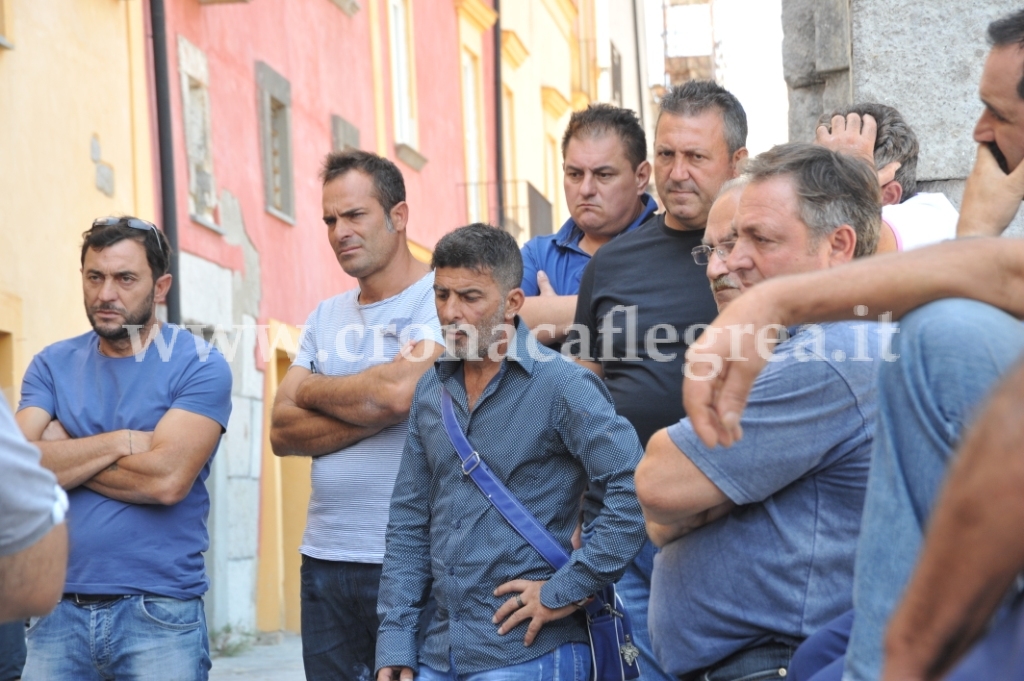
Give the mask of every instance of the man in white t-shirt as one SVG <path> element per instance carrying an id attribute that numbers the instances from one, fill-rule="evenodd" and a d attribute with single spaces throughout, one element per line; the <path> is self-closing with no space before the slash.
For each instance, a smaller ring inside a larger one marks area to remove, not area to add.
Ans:
<path id="1" fill-rule="evenodd" d="M 301 549 L 301 623 L 305 673 L 308 680 L 372 679 L 377 629 L 376 606 L 390 499 L 406 437 L 408 415 L 416 383 L 444 350 L 434 302 L 433 275 L 428 265 L 412 257 L 405 232 L 409 213 L 402 174 L 391 161 L 363 151 L 328 154 L 323 167 L 323 217 L 331 246 L 344 272 L 358 280 L 358 287 L 323 301 L 309 317 L 296 358 L 279 387 L 272 414 L 271 439 L 275 455 L 313 457 L 311 499 Z"/>
<path id="2" fill-rule="evenodd" d="M 957 212 L 944 193 L 918 193 L 916 176 L 919 148 L 917 137 L 897 109 L 883 104 L 866 102 L 843 108 L 820 116 L 815 142 L 834 150 L 862 157 L 881 171 L 890 164 L 899 163 L 894 176 L 881 185 L 883 229 L 880 235 L 877 253 L 910 250 L 944 240 L 956 238 Z"/>

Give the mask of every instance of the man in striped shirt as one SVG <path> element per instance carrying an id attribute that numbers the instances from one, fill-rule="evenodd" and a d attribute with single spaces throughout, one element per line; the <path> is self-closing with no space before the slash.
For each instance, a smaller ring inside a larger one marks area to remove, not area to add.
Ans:
<path id="1" fill-rule="evenodd" d="M 433 275 L 427 265 L 414 259 L 405 240 L 408 211 L 402 174 L 391 161 L 366 152 L 330 153 L 323 166 L 323 213 L 328 239 L 344 272 L 358 280 L 358 287 L 323 301 L 308 319 L 297 355 L 278 391 L 272 417 L 271 442 L 277 456 L 312 456 L 312 492 L 302 545 L 301 621 L 305 672 L 307 680 L 370 679 L 373 671 L 377 624 L 376 609 L 389 503 L 407 433 L 407 419 L 416 383 L 444 349 L 433 298 Z"/>

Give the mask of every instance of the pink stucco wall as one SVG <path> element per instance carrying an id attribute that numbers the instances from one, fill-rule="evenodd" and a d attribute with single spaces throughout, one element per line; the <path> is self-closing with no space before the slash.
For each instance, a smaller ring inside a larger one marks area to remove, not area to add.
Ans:
<path id="1" fill-rule="evenodd" d="M 180 249 L 239 271 L 244 268 L 241 248 L 227 244 L 222 236 L 188 219 L 188 175 L 177 52 L 179 34 L 204 51 L 209 61 L 214 173 L 218 191 L 227 190 L 239 200 L 246 229 L 261 257 L 261 323 L 271 318 L 299 325 L 320 300 L 356 285 L 340 269 L 328 244 L 321 220 L 319 166 L 331 146 L 330 116 L 336 113 L 359 127 L 361 147 L 375 151 L 376 139 L 368 2 L 378 2 L 389 156 L 394 160 L 386 10 L 383 0 L 361 0 L 362 9 L 350 18 L 329 0 L 259 0 L 249 3 L 201 5 L 193 0 L 175 0 L 168 3 L 168 42 L 172 45 L 171 70 Z M 420 150 L 429 161 L 419 173 L 398 161 L 405 177 L 411 213 L 409 237 L 430 248 L 441 235 L 466 221 L 464 153 L 460 99 L 458 21 L 453 0 L 415 0 L 414 27 Z M 296 208 L 292 226 L 265 211 L 255 68 L 256 61 L 263 61 L 291 82 L 293 158 Z M 487 130 L 489 179 L 493 180 L 494 144 L 492 36 L 485 34 L 484 90 Z"/>

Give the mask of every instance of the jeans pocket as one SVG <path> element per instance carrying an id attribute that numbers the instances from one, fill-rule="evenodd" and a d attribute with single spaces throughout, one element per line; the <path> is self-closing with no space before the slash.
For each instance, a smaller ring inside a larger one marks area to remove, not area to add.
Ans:
<path id="1" fill-rule="evenodd" d="M 183 600 L 166 597 L 143 596 L 140 600 L 140 608 L 145 618 L 163 628 L 175 631 L 188 631 L 198 628 L 201 624 L 201 615 L 200 610 L 202 606 L 200 599 Z"/>
<path id="2" fill-rule="evenodd" d="M 26 635 L 29 635 L 34 632 L 38 625 L 45 617 L 45 616 L 41 617 L 33 617 L 29 618 L 28 622 L 28 626 L 26 630 Z"/>

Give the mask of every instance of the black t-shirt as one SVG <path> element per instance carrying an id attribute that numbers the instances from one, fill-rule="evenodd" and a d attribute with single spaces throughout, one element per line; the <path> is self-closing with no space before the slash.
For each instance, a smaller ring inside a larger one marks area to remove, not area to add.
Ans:
<path id="1" fill-rule="evenodd" d="M 589 329 L 590 341 L 589 354 L 583 351 L 580 335 L 573 330 L 567 341 L 574 356 L 595 359 L 603 365 L 606 384 L 614 399 L 616 411 L 632 424 L 644 446 L 655 431 L 675 423 L 685 416 L 682 404 L 682 369 L 686 347 L 687 329 L 694 325 L 709 324 L 718 314 L 706 275 L 706 268 L 694 262 L 690 251 L 701 243 L 704 230 L 677 231 L 665 226 L 663 213 L 653 217 L 634 231 L 612 240 L 597 251 L 582 276 L 574 322 Z M 593 505 L 602 494 L 593 489 L 586 504 L 588 520 L 600 508 Z M 655 345 L 644 341 L 650 332 L 659 342 Z M 635 323 L 630 321 L 634 313 L 619 307 L 635 308 Z M 699 336 L 699 329 L 693 329 L 690 340 Z"/>

